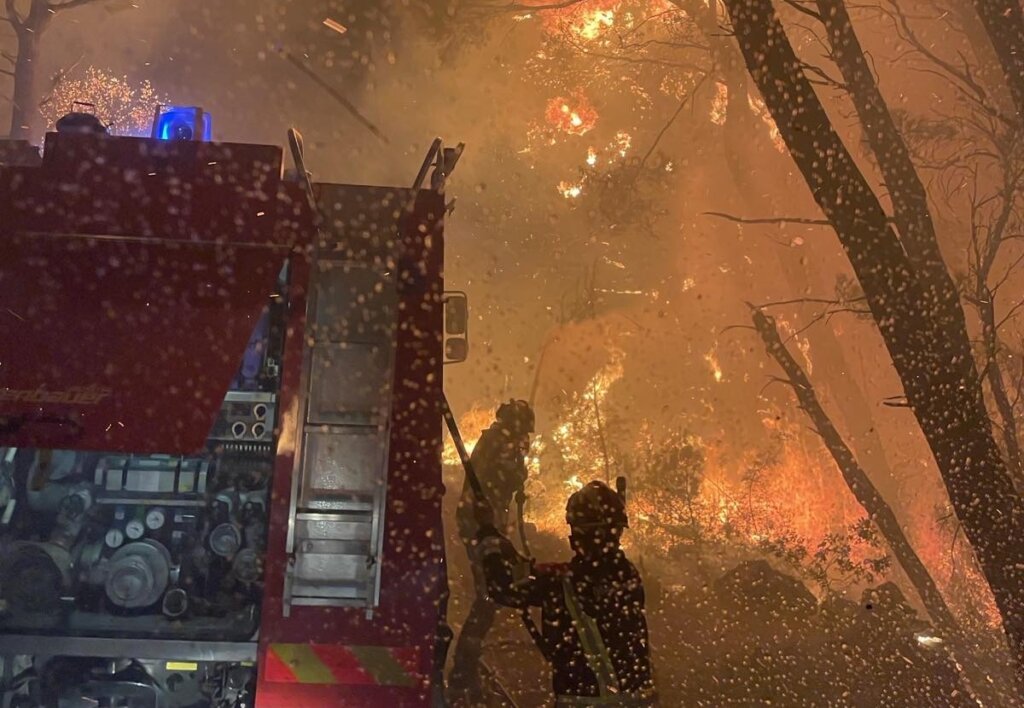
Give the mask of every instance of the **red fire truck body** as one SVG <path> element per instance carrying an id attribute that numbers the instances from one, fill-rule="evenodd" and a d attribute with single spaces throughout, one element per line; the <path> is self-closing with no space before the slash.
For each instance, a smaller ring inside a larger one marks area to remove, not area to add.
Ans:
<path id="1" fill-rule="evenodd" d="M 447 595 L 441 512 L 441 390 L 446 334 L 460 334 L 460 324 L 444 320 L 443 259 L 444 200 L 440 190 L 313 184 L 316 206 L 300 182 L 284 180 L 279 147 L 52 133 L 47 137 L 41 166 L 0 165 L 0 658 L 0 705 L 253 706 L 272 708 L 429 705 L 435 685 L 436 641 Z"/>

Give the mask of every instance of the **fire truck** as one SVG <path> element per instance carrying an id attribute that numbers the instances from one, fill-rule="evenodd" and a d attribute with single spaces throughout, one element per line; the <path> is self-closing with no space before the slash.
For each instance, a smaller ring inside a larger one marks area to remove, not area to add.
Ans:
<path id="1" fill-rule="evenodd" d="M 282 147 L 210 141 L 210 116 L 197 108 L 159 109 L 150 138 L 115 137 L 78 120 L 46 135 L 42 154 L 20 143 L 0 146 L 0 707 L 56 706 L 276 708 L 431 705 L 438 690 L 447 585 L 441 513 L 442 366 L 466 358 L 466 297 L 443 290 L 444 183 L 462 151 L 435 140 L 411 188 L 311 183 L 302 163 L 301 139 L 291 134 L 296 169 L 286 171 Z"/>

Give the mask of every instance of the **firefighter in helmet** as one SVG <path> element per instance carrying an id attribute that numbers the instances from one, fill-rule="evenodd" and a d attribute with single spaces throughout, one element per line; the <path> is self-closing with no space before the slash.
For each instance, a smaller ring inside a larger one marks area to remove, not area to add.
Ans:
<path id="1" fill-rule="evenodd" d="M 498 406 L 494 422 L 484 431 L 473 449 L 471 460 L 486 497 L 486 503 L 503 529 L 510 528 L 510 510 L 514 499 L 524 500 L 524 488 L 527 477 L 525 458 L 535 426 L 535 415 L 529 403 L 523 400 L 511 400 Z M 484 638 L 494 623 L 497 605 L 488 599 L 478 539 L 480 527 L 477 521 L 477 501 L 467 480 L 464 486 L 457 513 L 457 520 L 460 536 L 466 548 L 473 574 L 475 599 L 457 640 L 449 683 L 451 693 L 475 704 L 482 700 L 482 686 L 479 668 Z"/>
<path id="2" fill-rule="evenodd" d="M 483 563 L 490 596 L 503 605 L 522 609 L 527 627 L 552 668 L 555 706 L 653 706 L 657 704 L 650 659 L 643 587 L 639 573 L 623 553 L 619 541 L 628 524 L 623 484 L 619 492 L 596 480 L 573 494 L 567 502 L 566 515 L 574 557 L 569 563 L 533 566 L 518 554 L 512 544 L 490 522 L 485 504 L 478 506 Z M 529 615 L 529 607 L 542 608 L 541 629 L 535 625 Z"/>

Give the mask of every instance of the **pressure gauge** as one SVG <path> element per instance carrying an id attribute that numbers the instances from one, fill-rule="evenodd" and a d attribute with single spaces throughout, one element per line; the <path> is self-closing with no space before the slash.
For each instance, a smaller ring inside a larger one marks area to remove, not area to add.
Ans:
<path id="1" fill-rule="evenodd" d="M 113 548 L 119 548 L 124 542 L 124 534 L 119 528 L 110 528 L 105 535 L 105 542 L 108 547 Z"/>
<path id="2" fill-rule="evenodd" d="M 166 520 L 166 516 L 164 510 L 160 508 L 152 508 L 147 514 L 145 518 L 145 524 L 148 529 L 155 531 L 163 527 Z"/>
<path id="3" fill-rule="evenodd" d="M 132 540 L 136 540 L 142 537 L 146 531 L 143 522 L 138 519 L 132 519 L 126 524 L 125 533 L 128 538 Z"/>

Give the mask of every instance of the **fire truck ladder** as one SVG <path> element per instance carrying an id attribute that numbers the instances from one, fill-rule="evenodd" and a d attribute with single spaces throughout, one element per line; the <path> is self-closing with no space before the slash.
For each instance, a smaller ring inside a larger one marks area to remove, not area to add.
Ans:
<path id="1" fill-rule="evenodd" d="M 379 555 L 382 546 L 395 342 L 398 308 L 396 279 L 383 265 L 351 260 L 326 248 L 315 252 L 308 303 L 296 461 L 293 473 L 287 543 L 289 561 L 284 586 L 284 611 L 287 616 L 295 605 L 357 606 L 366 608 L 369 614 L 378 603 L 380 590 Z M 289 134 L 301 178 L 306 176 L 301 157 L 301 136 Z"/>
<path id="2" fill-rule="evenodd" d="M 397 314 L 397 292 L 392 275 L 364 264 L 319 255 L 315 258 L 304 371 L 302 414 L 298 442 L 301 446 L 293 478 L 287 547 L 290 559 L 285 588 L 285 609 L 292 605 L 335 605 L 375 607 L 380 587 L 378 556 L 382 541 L 387 465 L 390 392 L 394 366 L 394 325 Z"/>

